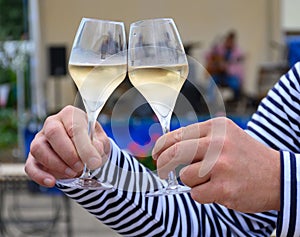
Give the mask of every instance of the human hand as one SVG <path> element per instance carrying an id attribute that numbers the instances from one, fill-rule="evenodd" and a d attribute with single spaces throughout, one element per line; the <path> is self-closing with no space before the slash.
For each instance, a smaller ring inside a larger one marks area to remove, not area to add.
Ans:
<path id="1" fill-rule="evenodd" d="M 158 173 L 161 178 L 166 178 L 168 173 L 180 164 L 187 164 L 187 166 L 181 170 L 180 175 L 182 182 L 191 187 L 191 192 L 192 198 L 200 203 L 218 203 L 232 209 L 244 212 L 257 212 L 280 209 L 280 153 L 264 145 L 253 138 L 230 120 L 226 118 L 215 118 L 202 123 L 197 123 L 171 132 L 161 137 L 156 143 L 153 150 L 153 158 L 157 160 Z"/>
<path id="2" fill-rule="evenodd" d="M 29 154 L 25 166 L 25 171 L 31 179 L 41 185 L 48 187 L 54 187 L 56 179 L 65 178 L 72 178 L 80 175 L 84 167 L 83 163 L 86 163 L 89 168 L 92 169 L 98 168 L 104 161 L 107 157 L 110 151 L 110 143 L 108 138 L 99 123 L 96 123 L 94 138 L 92 143 L 88 136 L 87 127 L 87 116 L 83 111 L 72 106 L 67 106 L 58 113 L 47 118 L 42 129 L 37 134 L 31 144 Z"/>

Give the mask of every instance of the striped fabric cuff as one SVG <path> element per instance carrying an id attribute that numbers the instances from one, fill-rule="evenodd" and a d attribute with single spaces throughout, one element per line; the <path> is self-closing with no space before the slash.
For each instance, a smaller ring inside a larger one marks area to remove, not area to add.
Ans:
<path id="1" fill-rule="evenodd" d="M 297 197 L 300 197 L 300 154 L 296 154 L 286 151 L 280 151 L 281 163 L 281 205 L 280 212 L 278 217 L 277 226 L 277 236 L 287 236 L 285 237 L 294 236 L 300 236 L 300 207 L 298 202 L 297 204 Z"/>

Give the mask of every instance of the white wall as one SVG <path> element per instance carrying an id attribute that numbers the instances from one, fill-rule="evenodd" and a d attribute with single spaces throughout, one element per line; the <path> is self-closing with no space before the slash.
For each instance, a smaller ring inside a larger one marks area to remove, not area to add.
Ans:
<path id="1" fill-rule="evenodd" d="M 283 30 L 288 31 L 300 31 L 300 13 L 299 15 L 300 7 L 300 1 L 298 0 L 282 0 L 282 26 Z"/>

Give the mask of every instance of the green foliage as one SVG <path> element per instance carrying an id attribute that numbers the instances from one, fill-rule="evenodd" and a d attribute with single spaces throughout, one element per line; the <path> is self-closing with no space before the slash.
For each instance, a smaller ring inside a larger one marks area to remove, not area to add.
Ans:
<path id="1" fill-rule="evenodd" d="M 13 68 L 12 62 L 20 52 L 16 51 L 15 55 L 8 55 L 4 48 L 5 41 L 12 41 L 10 40 L 18 41 L 26 38 L 27 30 L 27 4 L 28 0 L 0 0 L 0 84 L 4 84 L 8 83 L 10 86 L 10 91 L 8 100 L 7 107 L 16 107 L 16 74 L 12 68 Z"/>
<path id="2" fill-rule="evenodd" d="M 9 84 L 10 88 L 10 90 L 6 107 L 15 108 L 17 103 L 16 100 L 17 95 L 16 94 L 16 73 L 10 68 L 5 68 L 0 65 L 0 85 L 3 84 Z"/>
<path id="3" fill-rule="evenodd" d="M 0 65 L 0 84 L 10 83 L 10 92 L 8 100 L 7 108 L 0 108 L 0 149 L 7 148 L 12 148 L 17 144 L 18 136 L 17 116 L 15 108 L 16 108 L 16 73 L 13 71 L 11 63 L 15 56 L 9 57 L 6 53 L 4 49 L 5 41 L 18 41 L 26 39 L 28 31 L 27 8 L 28 0 L 0 0 L 0 58 L 1 56 Z"/>
<path id="4" fill-rule="evenodd" d="M 153 171 L 156 170 L 156 164 L 152 157 L 153 156 L 148 156 L 146 157 L 137 157 L 137 158 L 140 162 L 141 163 L 149 169 Z"/>
<path id="5" fill-rule="evenodd" d="M 26 25 L 24 19 L 26 19 L 24 16 L 23 5 L 28 1 L 22 0 L 0 0 L 0 41 L 13 40 L 20 40 L 23 36 L 26 30 L 24 30 L 24 25 Z"/>
<path id="6" fill-rule="evenodd" d="M 15 84 L 16 82 L 16 74 L 11 68 L 7 68 L 1 67 L 1 64 L 0 66 L 0 84 L 11 83 Z"/>
<path id="7" fill-rule="evenodd" d="M 10 148 L 14 147 L 17 143 L 18 136 L 17 125 L 17 115 L 15 110 L 11 109 L 5 109 L 1 108 L 0 111 L 0 149 L 9 148 Z"/>

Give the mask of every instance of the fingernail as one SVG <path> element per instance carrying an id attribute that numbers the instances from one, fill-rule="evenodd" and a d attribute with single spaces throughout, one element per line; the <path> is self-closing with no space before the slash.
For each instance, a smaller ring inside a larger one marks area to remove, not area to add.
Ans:
<path id="1" fill-rule="evenodd" d="M 92 157 L 88 160 L 87 165 L 89 168 L 94 169 L 100 166 L 101 164 L 101 159 L 94 157 Z"/>
<path id="2" fill-rule="evenodd" d="M 157 152 L 155 148 L 155 146 L 152 151 L 152 156 L 153 160 L 157 160 L 158 156 L 157 158 Z"/>
<path id="3" fill-rule="evenodd" d="M 45 178 L 43 181 L 43 183 L 47 186 L 52 186 L 53 183 L 51 179 L 49 178 Z"/>
<path id="4" fill-rule="evenodd" d="M 82 170 L 84 166 L 82 162 L 80 161 L 79 161 L 75 163 L 73 167 L 75 171 L 79 171 L 78 172 Z"/>
<path id="5" fill-rule="evenodd" d="M 184 173 L 187 168 L 188 167 L 183 167 L 179 172 L 179 176 L 180 176 Z"/>
<path id="6" fill-rule="evenodd" d="M 65 174 L 71 177 L 74 177 L 77 173 L 70 168 L 68 167 L 67 169 L 66 167 Z"/>

